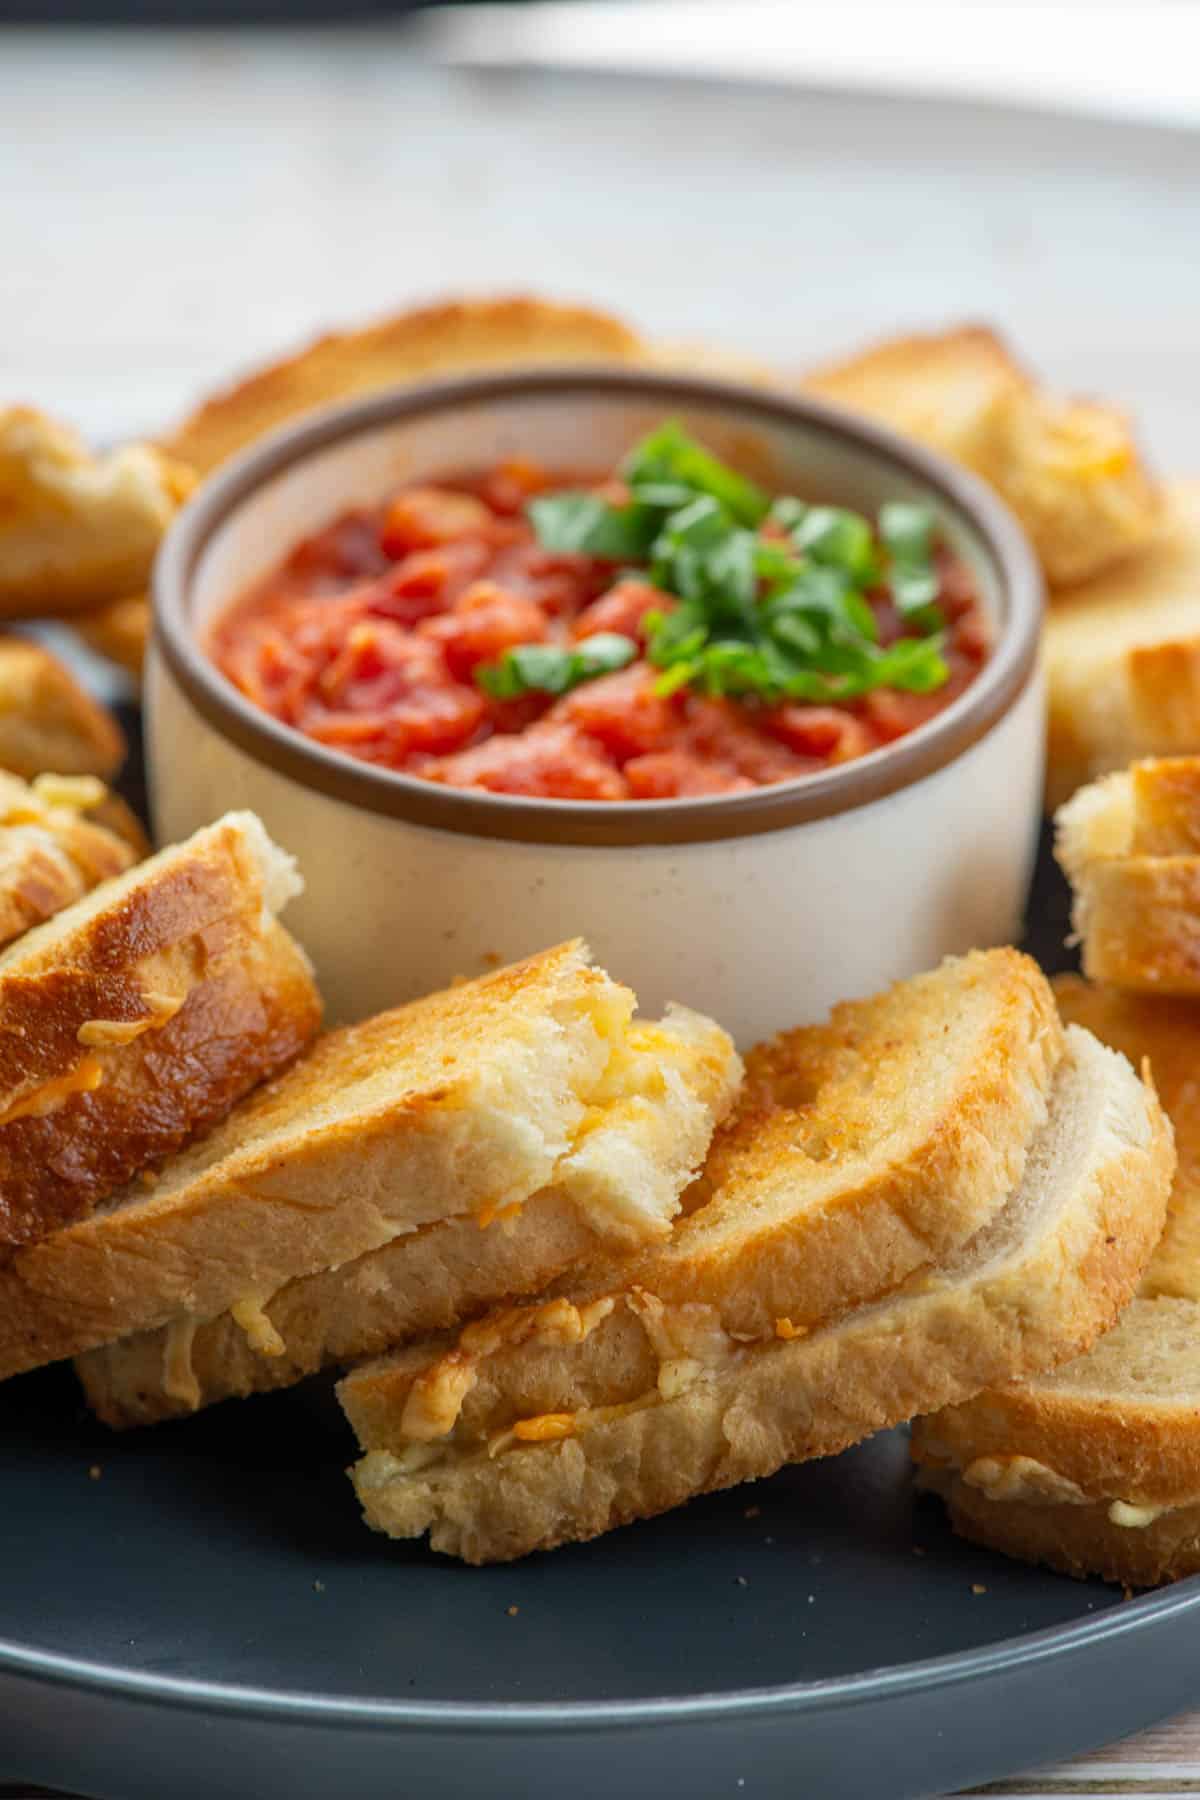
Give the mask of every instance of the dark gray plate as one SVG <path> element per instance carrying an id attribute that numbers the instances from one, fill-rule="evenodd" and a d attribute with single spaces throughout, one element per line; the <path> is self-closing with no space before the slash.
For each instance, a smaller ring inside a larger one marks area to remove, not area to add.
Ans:
<path id="1" fill-rule="evenodd" d="M 81 1411 L 70 1373 L 54 1370 L 0 1387 L 0 1782 L 23 1780 L 81 1791 L 102 1800 L 207 1800 L 285 1792 L 294 1800 L 445 1794 L 501 1800 L 562 1789 L 576 1800 L 681 1792 L 695 1800 L 837 1795 L 898 1800 L 1006 1775 L 1117 1737 L 1200 1698 L 1200 1583 L 1125 1603 L 1116 1591 L 1045 1575 L 956 1543 L 934 1502 L 912 1498 L 902 1433 L 574 1549 L 475 1572 L 366 1533 L 342 1471 L 354 1449 L 326 1386 L 319 1383 L 125 1439 L 109 1437 Z M 1044 960 L 1056 958 L 1064 896 L 1043 869 L 1034 908 Z"/>

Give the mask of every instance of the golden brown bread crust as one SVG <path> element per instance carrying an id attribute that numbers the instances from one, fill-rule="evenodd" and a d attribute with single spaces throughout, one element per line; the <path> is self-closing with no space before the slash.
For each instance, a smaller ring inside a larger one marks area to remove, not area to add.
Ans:
<path id="1" fill-rule="evenodd" d="M 940 332 L 914 333 L 883 340 L 849 356 L 805 372 L 803 387 L 833 402 L 882 418 L 897 429 L 946 451 L 982 474 L 1000 467 L 1007 443 L 1009 414 L 1028 384 L 1028 378 L 997 334 L 982 324 L 967 324 Z"/>
<path id="2" fill-rule="evenodd" d="M 101 784 L 90 778 L 41 778 L 34 788 L 9 775 L 0 774 L 0 949 L 67 906 L 101 882 L 122 872 L 137 859 L 134 845 L 89 817 L 108 797 Z"/>
<path id="3" fill-rule="evenodd" d="M 1088 983 L 1076 975 L 1063 975 L 1052 983 L 1061 1014 L 1068 1023 L 1077 1023 L 1126 1056 L 1136 1068 L 1147 1058 L 1161 1102 L 1173 1125 L 1178 1163 L 1164 1231 L 1138 1291 L 1148 1297 L 1166 1296 L 1200 1300 L 1200 1036 L 1200 1007 L 1193 1001 L 1125 993 L 1111 986 Z"/>
<path id="4" fill-rule="evenodd" d="M 778 1316 L 805 1327 L 888 1291 L 918 1267 L 960 1246 L 991 1218 L 1020 1178 L 1029 1142 L 1045 1120 L 1051 1083 L 1064 1049 L 1063 1031 L 1049 986 L 1033 960 L 1010 948 L 957 957 L 874 998 L 838 1004 L 825 1024 L 783 1034 L 749 1052 L 744 1097 L 714 1142 L 701 1184 L 709 1202 L 628 1275 L 667 1302 L 701 1300 L 719 1305 L 728 1330 L 756 1335 L 770 1333 Z M 952 1044 L 956 1066 L 926 1102 L 924 1079 L 945 1044 Z M 955 1029 L 978 1006 L 978 1028 L 969 1040 Z M 786 1217 L 764 1203 L 780 1194 Z"/>
<path id="5" fill-rule="evenodd" d="M 1075 1500 L 1172 1508 L 1196 1503 L 1200 1494 L 1200 1459 L 1197 1455 L 1196 1416 L 1190 1393 L 1160 1393 L 1153 1370 L 1180 1358 L 1186 1367 L 1194 1357 L 1200 1308 L 1194 1299 L 1135 1298 L 1116 1324 L 1083 1358 L 1071 1361 L 1037 1381 L 990 1390 L 915 1424 L 912 1443 L 914 1461 L 925 1471 L 951 1468 L 981 1493 L 995 1482 L 994 1462 L 1001 1466 L 1015 1456 L 1039 1464 L 1066 1484 L 1063 1503 L 1074 1509 Z M 993 1508 L 1009 1505 L 1007 1496 L 989 1500 Z"/>
<path id="6" fill-rule="evenodd" d="M 113 601 L 107 606 L 72 615 L 71 626 L 93 651 L 122 668 L 136 681 L 140 681 L 152 623 L 151 605 L 147 595 L 140 594 Z"/>
<path id="7" fill-rule="evenodd" d="M 607 1076 L 586 1119 L 589 1129 L 555 1170 L 553 1182 L 501 1217 L 462 1216 L 436 1219 L 366 1253 L 290 1281 L 255 1303 L 191 1325 L 185 1358 L 176 1324 L 126 1337 L 79 1358 L 77 1368 L 96 1409 L 112 1425 L 143 1424 L 187 1413 L 227 1398 L 284 1386 L 331 1363 L 344 1365 L 415 1336 L 465 1321 L 487 1305 L 541 1290 L 564 1269 L 627 1240 L 629 1225 L 619 1202 L 632 1191 L 642 1212 L 642 1231 L 678 1205 L 680 1191 L 703 1161 L 715 1125 L 729 1110 L 740 1082 L 741 1065 L 726 1034 L 711 1021 L 673 1007 L 661 1023 L 636 1025 L 624 1038 L 625 1063 Z M 616 1206 L 596 1208 L 598 1172 Z"/>
<path id="8" fill-rule="evenodd" d="M 45 772 L 111 778 L 125 757 L 125 741 L 113 715 L 91 697 L 64 664 L 41 645 L 15 637 L 0 637 L 0 767 L 28 781 Z"/>
<path id="9" fill-rule="evenodd" d="M 784 1462 L 828 1454 L 928 1407 L 932 1395 L 945 1405 L 994 1381 L 1047 1368 L 1087 1348 L 1127 1303 L 1161 1227 L 1173 1164 L 1169 1127 L 1151 1091 L 1140 1088 L 1128 1067 L 1077 1033 L 1053 1125 L 1039 1147 L 1028 1189 L 956 1264 L 912 1277 L 898 1293 L 797 1339 L 729 1344 L 678 1391 L 662 1387 L 662 1351 L 636 1293 L 595 1319 L 581 1337 L 525 1333 L 520 1310 L 489 1339 L 486 1325 L 469 1328 L 458 1346 L 445 1339 L 355 1370 L 340 1383 L 339 1396 L 367 1454 L 354 1475 L 370 1524 L 399 1537 L 430 1532 L 432 1546 L 472 1561 L 504 1560 L 662 1511 L 698 1493 L 771 1473 Z M 432 1429 L 414 1430 L 409 1402 L 435 1394 L 439 1368 L 453 1375 L 459 1365 L 471 1377 Z M 612 1405 L 557 1441 L 507 1442 L 515 1423 Z M 702 1361 L 715 1323 L 695 1307 L 674 1322 Z M 427 1467 L 405 1467 L 394 1460 L 429 1440 L 434 1459 Z M 439 1440 L 451 1443 L 448 1459 L 439 1462 Z"/>
<path id="10" fill-rule="evenodd" d="M 0 1249 L 9 1252 L 33 1243 L 85 1214 L 129 1178 L 223 1116 L 243 1094 L 294 1057 L 318 1028 L 320 1005 L 306 959 L 265 907 L 263 873 L 235 826 L 220 825 L 198 835 L 193 848 L 157 860 L 98 910 L 90 897 L 18 942 L 0 960 L 0 1225 Z M 0 1269 L 0 1281 L 15 1279 L 15 1263 Z M 52 1103 L 66 1082 L 67 1098 Z M 83 1071 L 81 1091 L 69 1091 Z"/>
<path id="11" fill-rule="evenodd" d="M 102 458 L 94 458 L 76 433 L 29 407 L 0 408 L 0 618 L 27 618 L 101 606 L 145 585 L 162 534 L 192 486 L 191 472 L 148 446 L 130 446 Z"/>
<path id="12" fill-rule="evenodd" d="M 1155 539 L 1134 558 L 1057 598 L 1045 622 L 1044 649 L 1049 708 L 1047 806 L 1052 812 L 1085 783 L 1140 758 L 1200 751 L 1200 481 L 1193 479 L 1167 485 L 1163 524 Z"/>
<path id="13" fill-rule="evenodd" d="M 1131 858 L 1097 865 L 1087 877 L 1089 923 L 1082 943 L 1082 964 L 1089 979 L 1148 993 L 1200 996 L 1200 856 L 1170 858 Z"/>
<path id="14" fill-rule="evenodd" d="M 596 1080 L 608 1054 L 594 1011 L 632 1005 L 632 995 L 586 964 L 587 950 L 576 942 L 321 1037 L 297 1066 L 251 1095 L 223 1124 L 166 1164 L 152 1188 L 131 1184 L 111 1205 L 17 1254 L 0 1272 L 0 1378 L 182 1317 L 212 1318 L 244 1300 L 263 1300 L 297 1277 L 331 1269 L 437 1219 L 488 1211 L 526 1200 L 549 1181 L 586 1109 L 575 1084 Z"/>
<path id="15" fill-rule="evenodd" d="M 1081 941 L 1083 968 L 1090 978 L 1132 990 L 1181 995 L 1200 995 L 1200 856 L 1194 846 L 1200 834 L 1200 756 L 1147 760 L 1082 788 L 1056 815 L 1056 854 L 1073 887 L 1073 923 Z"/>
<path id="16" fill-rule="evenodd" d="M 571 1292 L 598 1295 L 632 1282 L 671 1304 L 698 1300 L 718 1308 L 725 1328 L 751 1337 L 770 1333 L 781 1316 L 798 1328 L 864 1303 L 966 1241 L 994 1215 L 1020 1177 L 1030 1141 L 1045 1119 L 1053 1077 L 1065 1047 L 1051 990 L 1033 960 L 1005 947 L 956 959 L 870 999 L 839 1004 L 825 1023 L 783 1035 L 749 1052 L 743 1096 L 712 1144 L 704 1172 L 684 1202 L 685 1217 L 664 1245 L 572 1277 Z M 954 1064 L 925 1091 L 925 1077 L 947 1044 Z"/>
<path id="17" fill-rule="evenodd" d="M 1027 530 L 1053 588 L 1070 587 L 1131 556 L 1152 541 L 1160 525 L 1161 498 L 1123 415 L 1094 403 L 1062 399 L 1043 390 L 1013 356 L 1004 341 L 986 326 L 970 325 L 937 333 L 917 334 L 883 342 L 850 359 L 809 372 L 802 384 L 811 392 L 876 417 L 965 463 L 997 489 Z"/>
<path id="18" fill-rule="evenodd" d="M 106 789 L 96 803 L 86 808 L 84 816 L 92 823 L 103 828 L 119 838 L 133 850 L 136 861 L 149 856 L 152 847 L 143 825 L 127 802 L 116 792 Z"/>
<path id="19" fill-rule="evenodd" d="M 1079 1575 L 1094 1573 L 1135 1586 L 1175 1578 L 1200 1566 L 1200 1473 L 1194 1408 L 1187 1400 L 1189 1373 L 1200 1331 L 1200 1007 L 1193 1001 L 1137 995 L 1063 975 L 1053 985 L 1063 1014 L 1136 1062 L 1148 1059 L 1164 1108 L 1173 1122 L 1178 1159 L 1165 1228 L 1129 1309 L 1088 1355 L 1039 1381 L 990 1390 L 914 1425 L 912 1447 L 922 1482 L 945 1497 L 956 1529 L 963 1535 L 1002 1551 Z M 1003 1485 L 987 1493 L 998 1472 L 1031 1461 L 1066 1485 L 1066 1499 L 1053 1505 Z M 1132 1528 L 1114 1524 L 1107 1512 L 1113 1501 L 1183 1509 L 1177 1515 Z"/>
<path id="20" fill-rule="evenodd" d="M 1183 1506 L 1134 1529 L 1113 1524 L 1107 1501 L 1084 1505 L 1043 1505 L 1020 1501 L 995 1502 L 948 1471 L 921 1470 L 921 1485 L 943 1497 L 955 1532 L 970 1541 L 1023 1561 L 1038 1563 L 1077 1579 L 1101 1578 L 1128 1588 L 1147 1588 L 1200 1573 L 1200 1505 Z"/>
<path id="21" fill-rule="evenodd" d="M 255 372 L 204 402 L 163 441 L 169 452 L 205 475 L 239 450 L 294 417 L 318 407 L 394 385 L 455 373 L 523 365 L 638 360 L 644 351 L 640 339 L 620 321 L 593 309 L 516 296 L 442 303 L 405 311 L 354 331 L 329 333 L 295 353 Z"/>

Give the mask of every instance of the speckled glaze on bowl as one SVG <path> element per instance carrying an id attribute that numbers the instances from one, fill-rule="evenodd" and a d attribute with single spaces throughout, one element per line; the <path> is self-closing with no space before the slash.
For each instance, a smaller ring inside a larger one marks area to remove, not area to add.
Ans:
<path id="1" fill-rule="evenodd" d="M 485 375 L 385 393 L 313 416 L 267 440 L 207 482 L 168 533 L 155 574 L 155 641 L 146 683 L 152 802 L 159 837 L 178 839 L 230 807 L 251 807 L 300 862 L 307 886 L 287 920 L 312 955 L 333 1019 L 357 1016 L 577 934 L 653 1013 L 672 997 L 716 1014 L 743 1044 L 966 949 L 1011 940 L 1019 930 L 1040 811 L 1044 716 L 1035 660 L 1043 594 L 1036 563 L 1016 523 L 984 486 L 931 453 L 820 403 L 711 381 L 612 368 Z M 765 485 L 873 512 L 886 497 L 928 500 L 951 547 L 970 564 L 996 625 L 995 651 L 972 687 L 942 714 L 895 745 L 813 777 L 730 797 L 586 804 L 459 791 L 357 762 L 307 739 L 254 708 L 208 660 L 202 638 L 212 617 L 295 543 L 351 505 L 376 503 L 398 485 L 525 454 L 550 466 L 610 468 L 633 442 L 669 415 Z"/>

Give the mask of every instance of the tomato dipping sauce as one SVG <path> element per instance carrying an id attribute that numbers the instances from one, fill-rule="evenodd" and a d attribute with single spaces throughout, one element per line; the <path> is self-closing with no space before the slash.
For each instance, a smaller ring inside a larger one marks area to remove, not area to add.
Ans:
<path id="1" fill-rule="evenodd" d="M 220 670 L 258 707 L 316 742 L 363 761 L 459 788 L 568 800 L 615 801 L 727 794 L 810 775 L 889 745 L 942 711 L 969 686 L 990 652 L 990 627 L 967 566 L 933 541 L 923 567 L 937 634 L 938 681 L 925 691 L 885 684 L 839 697 L 838 675 L 796 675 L 791 686 L 827 682 L 829 698 L 794 697 L 777 682 L 749 692 L 740 673 L 721 691 L 722 656 L 742 666 L 727 644 L 705 663 L 681 625 L 700 606 L 729 600 L 682 551 L 702 536 L 704 507 L 665 487 L 631 488 L 622 475 L 582 487 L 625 519 L 642 492 L 674 506 L 669 522 L 683 594 L 665 589 L 661 549 L 631 564 L 628 558 L 549 547 L 527 507 L 544 496 L 578 495 L 582 484 L 523 461 L 509 461 L 482 474 L 404 488 L 379 509 L 348 512 L 305 540 L 215 622 L 207 647 Z M 910 630 L 896 584 L 864 578 L 856 628 L 876 662 Z M 818 668 L 840 667 L 845 628 L 823 630 L 819 592 L 777 636 L 782 647 L 820 641 Z M 760 521 L 726 530 L 727 562 L 794 545 L 783 517 L 768 511 Z M 781 576 L 776 623 L 792 598 Z M 674 650 L 663 651 L 675 609 Z"/>

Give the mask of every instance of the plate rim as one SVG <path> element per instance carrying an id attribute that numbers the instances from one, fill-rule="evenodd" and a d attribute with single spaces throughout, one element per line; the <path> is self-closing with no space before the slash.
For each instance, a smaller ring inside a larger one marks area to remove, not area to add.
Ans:
<path id="1" fill-rule="evenodd" d="M 318 1726 L 514 1734 L 552 1730 L 591 1731 L 826 1712 L 999 1677 L 1015 1669 L 1081 1655 L 1112 1640 L 1128 1639 L 1200 1606 L 1200 1576 L 1193 1576 L 1086 1617 L 975 1648 L 814 1681 L 638 1700 L 512 1702 L 508 1701 L 409 1701 L 252 1686 L 150 1674 L 59 1652 L 37 1650 L 16 1640 L 0 1638 L 0 1682 L 13 1677 L 186 1711 Z"/>

